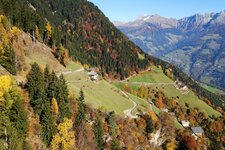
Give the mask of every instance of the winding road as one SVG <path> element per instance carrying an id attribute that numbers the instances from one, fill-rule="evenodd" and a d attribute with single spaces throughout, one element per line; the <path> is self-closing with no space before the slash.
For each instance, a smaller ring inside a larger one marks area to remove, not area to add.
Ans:
<path id="1" fill-rule="evenodd" d="M 128 101 L 129 100 L 133 103 L 133 107 L 130 108 L 123 111 L 125 115 L 125 119 L 127 117 L 131 118 L 135 118 L 139 117 L 136 115 L 132 115 L 132 111 L 137 107 L 137 103 L 132 100 L 124 91 L 120 90 L 120 91 L 127 99 L 128 97 Z"/>

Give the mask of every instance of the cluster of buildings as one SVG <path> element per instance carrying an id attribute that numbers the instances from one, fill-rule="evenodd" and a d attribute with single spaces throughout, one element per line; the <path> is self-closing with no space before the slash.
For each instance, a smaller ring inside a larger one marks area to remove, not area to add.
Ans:
<path id="1" fill-rule="evenodd" d="M 192 136 L 194 136 L 197 141 L 198 137 L 202 137 L 202 136 L 204 133 L 204 131 L 202 127 L 200 126 L 198 126 L 190 127 L 190 122 L 185 120 L 181 121 L 182 126 L 185 128 L 189 128 L 189 126 L 192 132 Z"/>
<path id="2" fill-rule="evenodd" d="M 192 137 L 193 135 L 196 140 L 198 139 L 198 137 L 202 137 L 202 136 L 204 133 L 204 131 L 202 127 L 200 126 L 198 126 L 190 127 L 190 122 L 187 120 L 183 120 L 179 122 L 181 123 L 181 125 L 185 128 L 190 128 L 190 129 L 192 133 Z M 169 112 L 169 110 L 165 108 L 163 108 L 162 111 L 167 113 L 171 115 L 172 117 L 176 117 L 174 112 Z"/>

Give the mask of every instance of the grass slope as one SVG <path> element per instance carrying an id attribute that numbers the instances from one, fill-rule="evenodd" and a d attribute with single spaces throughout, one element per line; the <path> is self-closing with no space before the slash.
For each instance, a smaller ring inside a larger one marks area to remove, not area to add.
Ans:
<path id="1" fill-rule="evenodd" d="M 95 108 L 100 108 L 104 110 L 105 111 L 113 111 L 113 110 L 118 114 L 122 116 L 124 116 L 124 115 L 123 111 L 132 107 L 133 105 L 131 101 L 130 101 L 121 94 L 120 95 L 119 89 L 118 89 L 104 80 L 99 81 L 95 83 L 95 82 L 90 81 L 85 70 L 81 72 L 67 75 L 65 75 L 65 77 L 68 83 L 69 88 L 73 91 L 78 94 L 81 88 L 82 89 L 83 89 L 85 97 L 85 102 L 89 105 Z"/>
<path id="2" fill-rule="evenodd" d="M 99 108 L 102 107 L 105 111 L 110 111 L 114 110 L 118 115 L 124 116 L 123 110 L 129 109 L 133 106 L 132 102 L 119 93 L 119 89 L 115 87 L 102 79 L 100 82 L 95 83 L 90 81 L 85 70 L 80 72 L 65 75 L 70 90 L 75 92 L 77 96 L 81 88 L 83 89 L 85 96 L 85 102 L 89 105 L 95 108 Z M 24 77 L 25 77 L 30 68 L 30 64 L 37 62 L 43 69 L 47 64 L 50 69 L 58 73 L 65 71 L 72 70 L 77 70 L 82 68 L 81 65 L 72 61 L 69 61 L 67 67 L 65 67 L 59 63 L 52 53 L 52 49 L 41 43 L 37 41 L 33 42 L 29 35 L 23 32 L 19 37 L 17 42 L 13 46 L 16 51 L 18 57 L 22 58 L 23 68 L 25 72 L 22 73 Z M 0 68 L 0 73 L 3 72 L 5 70 Z"/>
<path id="3" fill-rule="evenodd" d="M 189 106 L 193 108 L 194 107 L 198 108 L 201 112 L 203 112 L 208 116 L 210 116 L 215 115 L 216 117 L 222 115 L 217 111 L 215 110 L 203 101 L 198 98 L 189 88 L 188 91 L 184 91 L 177 89 L 176 88 L 174 85 L 169 84 L 165 84 L 161 85 L 156 83 L 171 83 L 175 82 L 173 81 L 166 76 L 160 68 L 154 67 L 153 67 L 151 71 L 143 73 L 131 78 L 127 84 L 132 88 L 130 89 L 137 89 L 138 87 L 138 85 L 132 85 L 132 82 L 137 82 L 148 83 L 150 82 L 154 84 L 150 85 L 147 86 L 149 86 L 153 89 L 158 90 L 160 90 L 164 92 L 166 96 L 171 97 L 169 98 L 175 97 L 179 97 L 183 104 L 187 103 Z M 124 85 L 124 83 L 114 83 L 117 87 L 123 89 Z M 154 108 L 153 108 L 158 115 L 159 112 L 160 111 Z M 139 87 L 141 85 L 140 83 Z"/>
<path id="4" fill-rule="evenodd" d="M 207 84 L 201 84 L 202 87 L 213 93 L 214 93 L 218 94 L 216 93 L 220 94 L 225 95 L 225 91 L 223 91 L 214 87 L 206 85 Z"/>
<path id="5" fill-rule="evenodd" d="M 173 83 L 173 81 L 171 79 L 164 75 L 163 71 L 161 69 L 154 66 L 155 67 L 152 67 L 151 71 L 145 72 L 134 77 L 133 77 L 128 81 L 131 82 L 143 82 L 158 83 Z"/>
<path id="6" fill-rule="evenodd" d="M 143 99 L 140 98 L 131 94 L 127 93 L 128 96 L 136 103 L 137 103 L 137 107 L 132 111 L 132 113 L 134 116 L 137 112 L 138 114 L 138 109 L 139 109 L 144 112 L 146 112 L 150 110 L 151 110 L 149 103 Z"/>

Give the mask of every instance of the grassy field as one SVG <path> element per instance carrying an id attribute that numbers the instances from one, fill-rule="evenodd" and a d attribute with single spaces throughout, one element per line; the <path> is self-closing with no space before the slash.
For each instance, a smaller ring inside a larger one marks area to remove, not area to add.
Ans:
<path id="1" fill-rule="evenodd" d="M 200 100 L 192 91 L 190 92 L 186 95 L 181 95 L 180 98 L 183 103 L 187 103 L 190 107 L 194 107 L 198 108 L 202 113 L 203 111 L 206 115 L 210 116 L 215 115 L 217 117 L 221 115 L 218 111 L 215 110 L 204 102 L 205 101 Z"/>
<path id="2" fill-rule="evenodd" d="M 217 93 L 220 94 L 225 95 L 225 91 L 223 91 L 219 89 L 203 84 L 200 84 L 202 87 L 213 93 Z"/>
<path id="3" fill-rule="evenodd" d="M 143 112 L 147 112 L 147 111 L 151 110 L 149 103 L 145 100 L 138 97 L 134 95 L 127 93 L 128 96 L 136 103 L 137 103 L 137 107 L 132 111 L 133 116 L 134 115 L 138 113 L 138 109 L 139 109 Z"/>
<path id="4" fill-rule="evenodd" d="M 75 92 L 77 97 L 81 88 L 82 88 L 84 92 L 85 98 L 85 102 L 95 108 L 101 108 L 107 110 L 105 111 L 110 111 L 114 110 L 118 115 L 124 116 L 123 110 L 130 109 L 133 105 L 131 101 L 123 96 L 123 95 L 119 93 L 119 89 L 118 89 L 104 80 L 102 80 L 99 82 L 95 83 L 90 81 L 87 75 L 87 72 L 83 71 L 82 72 L 74 73 L 65 75 L 68 85 L 70 90 Z M 71 61 L 70 60 L 66 68 L 60 64 L 58 60 L 56 59 L 52 53 L 51 49 L 39 42 L 33 43 L 30 38 L 31 37 L 25 37 L 26 45 L 23 46 L 26 53 L 25 60 L 26 64 L 30 64 L 36 62 L 40 65 L 41 68 L 44 68 L 47 64 L 51 70 L 53 69 L 57 72 L 59 72 L 69 70 L 77 70 L 81 68 L 82 66 L 77 63 Z M 23 41 L 19 41 L 20 44 L 23 45 Z"/>
<path id="5" fill-rule="evenodd" d="M 79 64 L 72 61 L 69 61 L 67 67 L 66 68 L 70 70 L 77 70 L 82 68 L 83 67 Z"/>
<path id="6" fill-rule="evenodd" d="M 150 70 L 152 71 L 145 72 L 136 76 L 131 78 L 129 81 L 130 82 L 142 82 L 157 83 L 173 83 L 173 81 L 171 79 L 164 75 L 163 71 L 160 68 L 154 67 Z"/>
<path id="7" fill-rule="evenodd" d="M 129 85 L 129 83 L 128 83 L 114 82 L 113 85 L 122 90 L 124 90 L 125 83 L 126 84 L 128 84 L 131 89 L 134 90 L 138 90 L 139 86 L 137 85 Z"/>
<path id="8" fill-rule="evenodd" d="M 77 97 L 81 88 L 83 89 L 85 97 L 85 102 L 89 105 L 95 108 L 100 108 L 105 111 L 113 111 L 113 110 L 119 115 L 124 116 L 124 115 L 123 111 L 132 107 L 133 105 L 131 101 L 130 101 L 121 94 L 117 88 L 107 82 L 103 80 L 100 81 L 95 83 L 91 81 L 88 80 L 87 73 L 84 71 L 78 73 L 66 75 L 65 77 L 68 83 L 69 88 L 76 93 Z"/>
<path id="9" fill-rule="evenodd" d="M 213 115 L 218 116 L 222 115 L 217 111 L 215 110 L 197 97 L 191 90 L 185 91 L 178 90 L 174 85 L 169 84 L 165 85 L 153 84 L 148 86 L 151 88 L 157 91 L 159 90 L 164 92 L 166 96 L 167 96 L 170 98 L 175 97 L 179 97 L 179 98 L 184 105 L 186 103 L 192 108 L 196 107 L 197 108 L 202 112 L 204 112 L 207 116 L 211 116 Z M 151 83 L 173 83 L 173 81 L 166 76 L 159 68 L 154 67 L 152 70 L 152 72 L 146 72 L 142 74 L 136 76 L 132 78 L 131 78 L 129 82 L 146 82 L 155 81 Z M 132 85 L 128 83 L 125 83 L 129 85 L 131 89 L 138 89 L 139 86 L 137 85 Z M 124 83 L 114 83 L 117 87 L 123 89 Z M 156 109 L 158 108 L 153 108 L 154 110 L 157 114 L 160 113 L 160 110 Z"/>
<path id="10" fill-rule="evenodd" d="M 150 86 L 156 90 L 163 90 L 166 95 L 171 98 L 179 96 L 179 98 L 182 102 L 183 104 L 187 103 L 191 108 L 195 108 L 193 107 L 199 108 L 200 111 L 205 113 L 206 115 L 211 116 L 211 115 L 220 116 L 221 114 L 208 105 L 203 101 L 198 98 L 192 91 L 189 91 L 188 94 L 184 94 L 183 91 L 178 90 L 172 85 L 164 85 L 160 86 L 156 85 L 158 86 Z"/>

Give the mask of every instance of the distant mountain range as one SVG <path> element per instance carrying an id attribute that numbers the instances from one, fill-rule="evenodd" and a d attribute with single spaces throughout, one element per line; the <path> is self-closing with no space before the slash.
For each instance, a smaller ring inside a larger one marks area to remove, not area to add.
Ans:
<path id="1" fill-rule="evenodd" d="M 134 42 L 142 49 L 149 54 L 167 61 L 171 63 L 175 64 L 198 81 L 206 84 L 225 89 L 225 11 L 221 11 L 220 13 L 216 13 L 196 14 L 195 15 L 177 20 L 178 19 L 165 18 L 158 15 L 146 15 L 142 16 L 135 20 L 130 22 L 114 22 L 114 24 Z"/>

